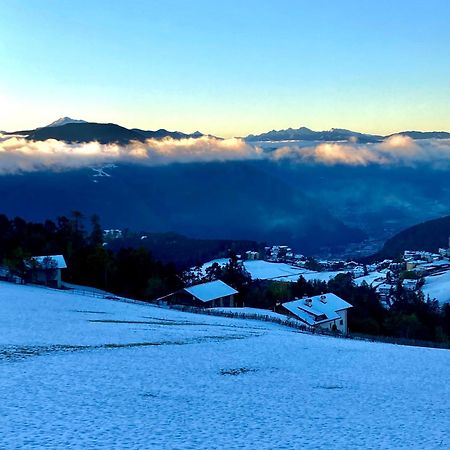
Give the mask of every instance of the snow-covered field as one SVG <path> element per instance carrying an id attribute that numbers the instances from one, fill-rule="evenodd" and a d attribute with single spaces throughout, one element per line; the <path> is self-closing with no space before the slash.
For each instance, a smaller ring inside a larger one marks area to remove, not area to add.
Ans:
<path id="1" fill-rule="evenodd" d="M 426 298 L 429 295 L 431 299 L 435 299 L 442 304 L 445 303 L 450 303 L 450 270 L 439 275 L 425 277 L 425 284 L 422 289 L 422 290 Z"/>
<path id="2" fill-rule="evenodd" d="M 0 448 L 167 449 L 269 449 L 450 448 L 450 352 L 446 350 L 395 346 L 304 334 L 272 323 L 196 315 L 144 305 L 97 299 L 40 288 L 0 283 Z"/>
<path id="3" fill-rule="evenodd" d="M 280 314 L 270 310 L 265 309 L 248 307 L 236 308 L 226 308 L 213 308 L 213 310 L 221 312 L 229 312 L 239 314 L 265 316 L 282 320 L 287 320 L 288 318 L 286 315 Z M 294 320 L 293 318 L 289 320 Z M 300 324 L 302 322 L 298 321 Z"/>
<path id="4" fill-rule="evenodd" d="M 370 286 L 375 287 L 384 282 L 386 278 L 386 274 L 382 272 L 374 271 L 376 272 L 372 272 L 367 275 L 361 277 L 355 278 L 354 283 L 360 286 L 363 282 L 365 282 Z"/>
<path id="5" fill-rule="evenodd" d="M 314 280 L 328 281 L 333 278 L 338 274 L 344 272 L 317 272 L 284 263 L 269 262 L 262 260 L 247 260 L 243 263 L 245 268 L 251 275 L 252 279 L 267 280 L 292 281 L 297 281 L 301 274 L 307 281 Z M 224 265 L 228 263 L 228 259 L 223 258 L 210 261 L 206 263 L 202 266 L 202 272 L 205 273 L 206 269 L 216 263 L 220 265 Z"/>

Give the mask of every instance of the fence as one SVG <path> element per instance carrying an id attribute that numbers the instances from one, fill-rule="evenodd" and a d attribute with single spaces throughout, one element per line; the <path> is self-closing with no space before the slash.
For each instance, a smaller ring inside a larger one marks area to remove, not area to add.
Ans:
<path id="1" fill-rule="evenodd" d="M 242 313 L 231 311 L 221 311 L 204 308 L 199 308 L 188 306 L 173 305 L 169 308 L 179 310 L 185 312 L 207 315 L 250 320 L 256 320 L 278 324 L 299 330 L 299 331 L 314 334 L 321 334 L 342 337 L 346 337 L 342 334 L 337 332 L 330 332 L 325 329 L 312 327 L 304 324 L 294 319 L 286 318 L 287 319 L 275 317 L 268 315 L 252 313 Z"/>
<path id="2" fill-rule="evenodd" d="M 115 294 L 100 291 L 86 290 L 72 288 L 64 289 L 64 293 L 65 292 L 77 295 L 85 296 L 95 298 L 113 300 L 119 301 L 125 303 L 134 304 L 147 305 L 150 303 L 143 301 L 130 299 L 123 297 L 116 296 Z"/>
<path id="3" fill-rule="evenodd" d="M 320 335 L 329 336 L 347 339 L 371 342 L 387 343 L 397 345 L 450 349 L 450 343 L 446 342 L 438 342 L 413 339 L 396 337 L 378 336 L 367 335 L 359 333 L 353 333 L 343 334 L 339 332 L 335 332 L 319 327 L 310 327 L 290 318 L 283 319 L 267 315 L 220 311 L 203 308 L 199 308 L 187 306 L 171 306 L 172 309 L 176 309 L 185 312 L 231 318 L 254 320 L 274 323 L 296 329 L 301 332 Z"/>
<path id="4" fill-rule="evenodd" d="M 290 318 L 283 319 L 267 315 L 252 313 L 242 313 L 231 311 L 221 311 L 198 307 L 175 305 L 158 306 L 170 309 L 175 309 L 184 312 L 237 319 L 256 320 L 265 322 L 269 322 L 295 329 L 300 332 L 356 340 L 371 342 L 387 343 L 397 345 L 450 349 L 450 342 L 442 342 L 426 341 L 406 338 L 368 335 L 359 333 L 349 333 L 345 335 L 341 333 L 332 331 L 318 327 L 310 327 Z M 116 300 L 125 303 L 144 305 L 159 305 L 156 303 L 148 302 L 120 297 L 114 295 L 106 292 L 77 289 L 67 289 L 65 292 L 94 298 Z"/>
<path id="5" fill-rule="evenodd" d="M 96 298 L 106 299 L 109 295 L 105 293 L 104 294 L 102 293 L 88 290 L 72 289 L 64 289 L 64 292 L 73 294 L 78 295 Z"/>

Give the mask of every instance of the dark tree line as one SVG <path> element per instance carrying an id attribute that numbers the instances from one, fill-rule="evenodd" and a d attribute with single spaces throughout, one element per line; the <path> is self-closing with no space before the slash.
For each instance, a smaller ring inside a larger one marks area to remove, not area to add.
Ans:
<path id="1" fill-rule="evenodd" d="M 24 275 L 27 269 L 24 261 L 32 256 L 63 254 L 69 267 L 63 271 L 63 280 L 70 283 L 92 286 L 121 295 L 139 299 L 152 300 L 179 288 L 181 284 L 174 266 L 170 264 L 164 264 L 154 259 L 148 250 L 141 248 L 122 248 L 113 252 L 103 245 L 103 233 L 98 216 L 92 216 L 88 222 L 80 212 L 74 211 L 70 217 L 59 217 L 56 222 L 48 220 L 43 223 L 28 222 L 20 218 L 9 219 L 4 215 L 0 215 L 0 264 L 9 268 L 13 274 Z"/>

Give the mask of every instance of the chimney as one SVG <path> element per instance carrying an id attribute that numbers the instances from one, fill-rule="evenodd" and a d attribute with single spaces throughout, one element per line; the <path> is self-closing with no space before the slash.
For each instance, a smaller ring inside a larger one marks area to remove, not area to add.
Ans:
<path id="1" fill-rule="evenodd" d="M 309 307 L 312 307 L 312 299 L 310 298 L 306 298 L 305 301 L 305 305 Z"/>
<path id="2" fill-rule="evenodd" d="M 326 302 L 327 304 L 327 300 L 326 295 L 322 294 L 320 297 L 320 301 L 325 304 Z"/>

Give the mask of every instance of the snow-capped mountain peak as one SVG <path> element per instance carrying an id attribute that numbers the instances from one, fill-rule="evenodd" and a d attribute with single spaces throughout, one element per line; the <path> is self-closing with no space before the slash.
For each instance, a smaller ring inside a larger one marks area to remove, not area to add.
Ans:
<path id="1" fill-rule="evenodd" d="M 46 126 L 47 127 L 56 127 L 61 126 L 72 123 L 85 123 L 87 122 L 83 120 L 73 119 L 69 117 L 64 117 L 60 118 Z"/>

